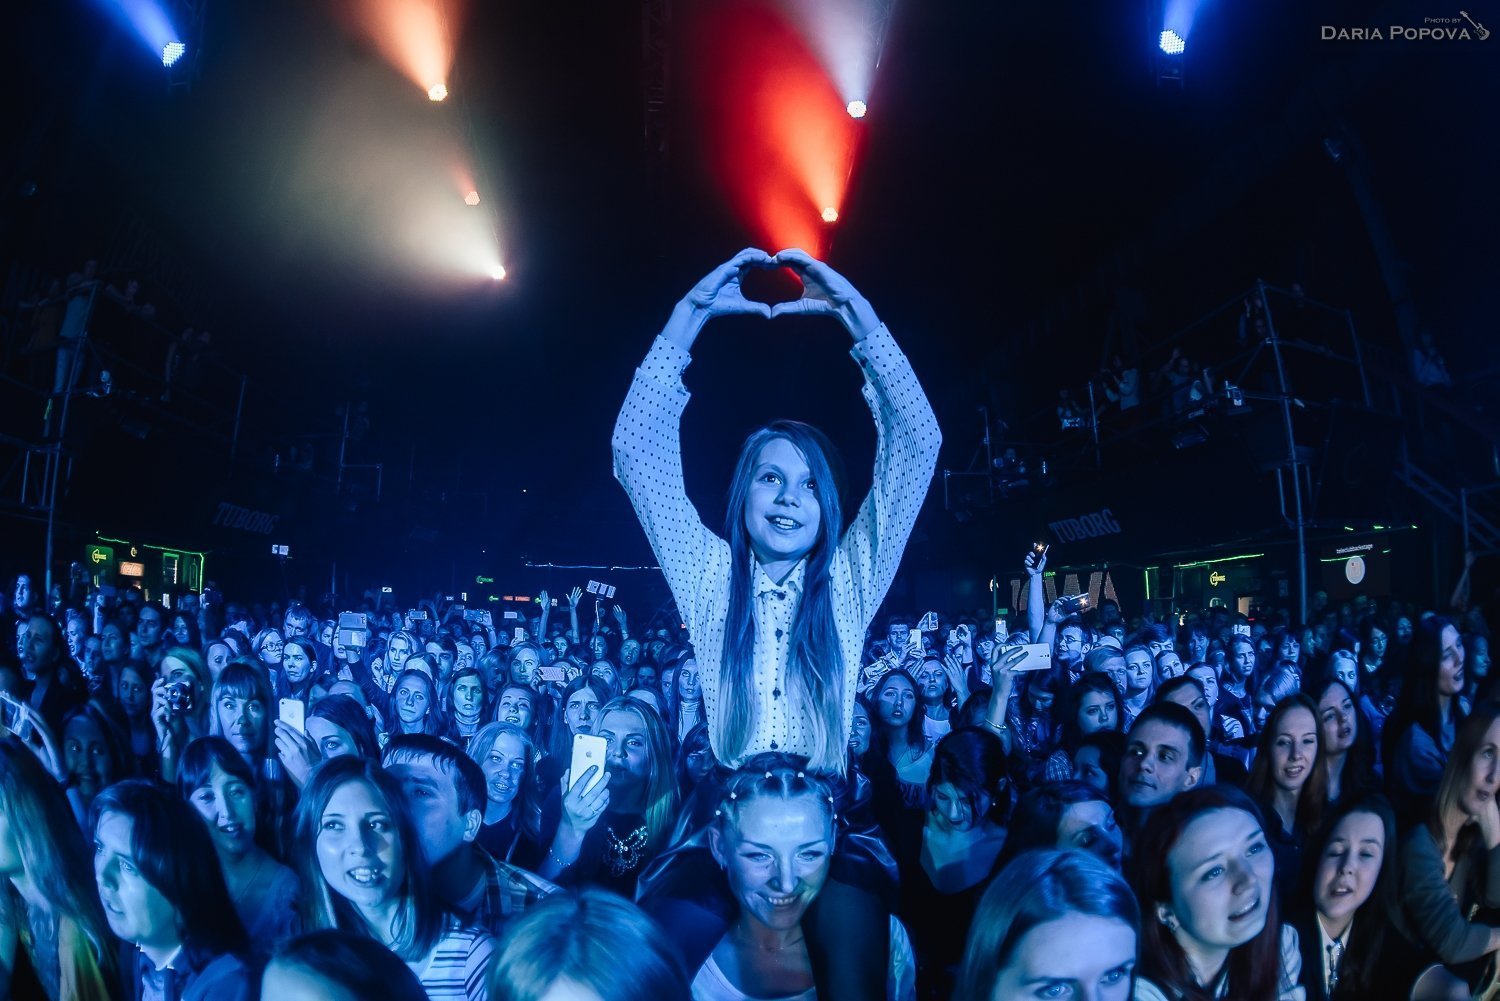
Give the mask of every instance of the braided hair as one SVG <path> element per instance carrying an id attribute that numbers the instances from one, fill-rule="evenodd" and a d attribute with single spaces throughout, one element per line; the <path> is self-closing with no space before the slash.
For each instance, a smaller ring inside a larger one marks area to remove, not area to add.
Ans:
<path id="1" fill-rule="evenodd" d="M 837 817 L 831 788 L 827 782 L 790 755 L 777 752 L 763 752 L 750 758 L 726 781 L 715 816 L 714 823 L 721 835 L 727 835 L 739 819 L 740 812 L 747 802 L 766 798 L 788 800 L 813 797 L 826 809 L 831 828 Z"/>

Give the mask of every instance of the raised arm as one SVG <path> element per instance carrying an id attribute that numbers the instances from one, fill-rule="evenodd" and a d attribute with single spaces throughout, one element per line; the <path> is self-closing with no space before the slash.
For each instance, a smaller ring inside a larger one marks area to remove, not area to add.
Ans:
<path id="1" fill-rule="evenodd" d="M 778 252 L 775 262 L 793 268 L 804 282 L 804 297 L 793 302 L 777 304 L 772 315 L 801 314 L 835 315 L 854 339 L 852 354 L 867 379 L 863 393 L 876 422 L 877 436 L 873 487 L 849 525 L 840 546 L 851 570 L 863 623 L 868 623 L 889 588 L 936 467 L 941 436 L 934 413 L 910 365 L 869 303 L 848 281 L 832 269 L 798 249 Z"/>
<path id="2" fill-rule="evenodd" d="M 615 476 L 627 493 L 686 622 L 696 622 L 701 588 L 708 583 L 706 568 L 728 563 L 727 545 L 704 525 L 686 494 L 681 461 L 680 420 L 689 398 L 680 376 L 691 359 L 689 352 L 704 324 L 714 316 L 738 313 L 771 316 L 770 306 L 745 300 L 740 290 L 740 278 L 744 267 L 771 266 L 773 260 L 761 250 L 747 249 L 716 269 L 676 305 L 668 322 L 635 375 L 615 426 L 612 442 Z"/>
<path id="3" fill-rule="evenodd" d="M 1033 549 L 1025 558 L 1024 567 L 1028 577 L 1028 597 L 1027 620 L 1029 638 L 1032 643 L 1043 642 L 1042 636 L 1046 625 L 1047 614 L 1044 585 L 1044 576 L 1047 547 L 1039 553 Z"/>

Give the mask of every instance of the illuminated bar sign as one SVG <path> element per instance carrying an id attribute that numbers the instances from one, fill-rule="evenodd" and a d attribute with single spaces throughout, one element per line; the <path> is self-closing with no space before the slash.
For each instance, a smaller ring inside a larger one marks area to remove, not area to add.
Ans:
<path id="1" fill-rule="evenodd" d="M 123 576 L 140 577 L 144 577 L 145 573 L 145 567 L 143 562 L 122 561 L 119 565 L 119 573 Z"/>

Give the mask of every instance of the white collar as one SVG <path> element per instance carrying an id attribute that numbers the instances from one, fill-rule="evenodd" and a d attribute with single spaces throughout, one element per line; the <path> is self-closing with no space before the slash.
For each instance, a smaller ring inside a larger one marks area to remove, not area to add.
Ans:
<path id="1" fill-rule="evenodd" d="M 796 564 L 780 584 L 776 583 L 758 561 L 753 561 L 755 566 L 753 586 L 755 595 L 761 597 L 772 592 L 791 592 L 798 596 L 802 593 L 806 567 L 806 558 Z"/>
<path id="2" fill-rule="evenodd" d="M 138 949 L 141 953 L 152 965 L 156 972 L 161 972 L 168 969 L 175 969 L 175 962 L 181 956 L 184 946 L 180 944 L 160 965 L 154 963 L 139 945 Z"/>
<path id="3" fill-rule="evenodd" d="M 1350 928 L 1346 928 L 1343 934 L 1336 939 L 1330 936 L 1324 926 L 1322 918 L 1320 914 L 1315 916 L 1320 940 L 1320 944 L 1325 963 L 1326 963 L 1329 955 L 1328 950 L 1330 946 L 1336 943 L 1343 949 L 1347 949 L 1349 932 L 1352 927 L 1352 921 Z"/>

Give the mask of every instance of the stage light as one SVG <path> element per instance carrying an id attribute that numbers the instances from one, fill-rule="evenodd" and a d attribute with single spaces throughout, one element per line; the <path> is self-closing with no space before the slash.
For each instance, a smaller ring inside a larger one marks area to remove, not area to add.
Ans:
<path id="1" fill-rule="evenodd" d="M 501 265 L 497 264 L 490 269 L 490 277 L 496 281 L 503 281 L 507 276 L 506 269 Z"/>
<path id="2" fill-rule="evenodd" d="M 464 203 L 470 206 L 475 206 L 479 205 L 481 200 L 477 191 L 471 190 L 464 196 Z"/>
<path id="3" fill-rule="evenodd" d="M 1174 31 L 1169 29 L 1161 32 L 1159 40 L 1159 45 L 1162 51 L 1169 55 L 1181 55 L 1185 49 L 1185 40 Z"/>
<path id="4" fill-rule="evenodd" d="M 864 101 L 856 99 L 851 101 L 846 105 L 846 110 L 850 117 L 854 119 L 862 119 L 867 114 L 867 107 Z"/>
<path id="5" fill-rule="evenodd" d="M 432 102 L 442 102 L 449 95 L 446 86 L 442 83 L 437 83 L 428 88 L 427 95 Z"/>
<path id="6" fill-rule="evenodd" d="M 171 41 L 164 45 L 161 53 L 163 67 L 172 67 L 185 53 L 186 45 L 179 41 Z"/>
<path id="7" fill-rule="evenodd" d="M 837 210 L 831 206 L 823 209 L 821 215 L 822 218 L 825 223 L 833 223 L 837 221 L 839 217 Z"/>

